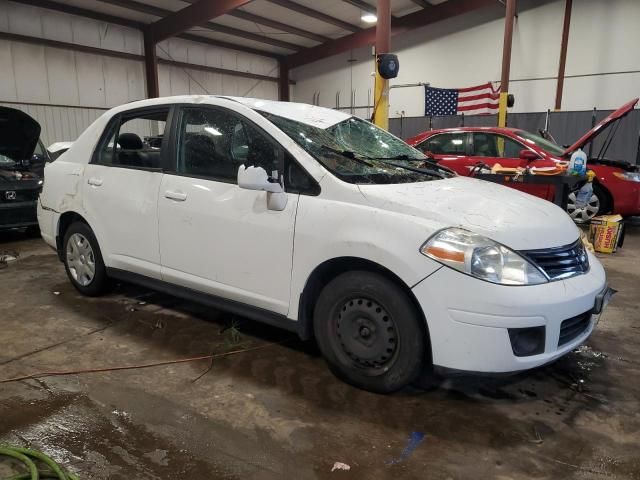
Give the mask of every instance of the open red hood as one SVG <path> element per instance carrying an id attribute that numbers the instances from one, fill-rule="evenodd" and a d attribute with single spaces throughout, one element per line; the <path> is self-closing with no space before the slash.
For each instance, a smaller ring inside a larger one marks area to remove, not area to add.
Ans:
<path id="1" fill-rule="evenodd" d="M 638 102 L 640 98 L 635 98 L 622 106 L 613 112 L 601 121 L 564 151 L 563 156 L 567 156 L 577 149 L 582 147 L 593 139 L 606 127 L 612 123 L 619 120 L 633 110 L 635 106 Z"/>

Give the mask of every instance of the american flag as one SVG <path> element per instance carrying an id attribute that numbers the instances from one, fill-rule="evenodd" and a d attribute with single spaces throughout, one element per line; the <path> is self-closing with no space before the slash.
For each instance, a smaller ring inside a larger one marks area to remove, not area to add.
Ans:
<path id="1" fill-rule="evenodd" d="M 498 112 L 498 108 L 500 91 L 499 87 L 495 88 L 491 82 L 473 87 L 454 89 L 448 89 L 436 88 L 428 86 L 425 87 L 425 116 L 433 116 L 463 114 L 467 115 L 484 114 L 494 114 Z"/>

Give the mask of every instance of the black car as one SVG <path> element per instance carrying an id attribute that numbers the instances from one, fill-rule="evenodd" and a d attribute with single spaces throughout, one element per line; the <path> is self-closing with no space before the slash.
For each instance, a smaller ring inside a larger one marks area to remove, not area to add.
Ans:
<path id="1" fill-rule="evenodd" d="M 39 139 L 41 130 L 39 123 L 27 114 L 18 110 L 4 107 L 0 107 L 0 230 L 5 229 L 26 227 L 37 228 L 37 202 L 39 194 L 42 188 L 44 167 L 49 158 Z"/>

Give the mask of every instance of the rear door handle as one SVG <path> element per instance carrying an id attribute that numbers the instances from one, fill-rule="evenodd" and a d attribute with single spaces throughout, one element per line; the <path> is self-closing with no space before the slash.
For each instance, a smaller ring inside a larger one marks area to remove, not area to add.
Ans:
<path id="1" fill-rule="evenodd" d="M 164 196 L 169 199 L 177 201 L 185 201 L 187 198 L 187 194 L 179 192 L 171 191 L 165 191 Z"/>
<path id="2" fill-rule="evenodd" d="M 88 184 L 94 186 L 101 186 L 103 183 L 103 181 L 104 180 L 93 177 L 92 177 L 88 179 Z"/>

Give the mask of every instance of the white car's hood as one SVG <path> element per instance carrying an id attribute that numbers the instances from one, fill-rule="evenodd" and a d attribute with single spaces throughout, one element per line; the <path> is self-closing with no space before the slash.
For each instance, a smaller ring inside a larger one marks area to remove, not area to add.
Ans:
<path id="1" fill-rule="evenodd" d="M 427 182 L 386 185 L 359 185 L 359 189 L 370 204 L 381 209 L 420 217 L 432 222 L 437 229 L 454 226 L 463 228 L 484 235 L 513 249 L 522 250 L 554 247 L 566 245 L 575 241 L 579 236 L 578 228 L 564 211 L 552 203 L 522 192 L 486 181 L 460 177 Z"/>

